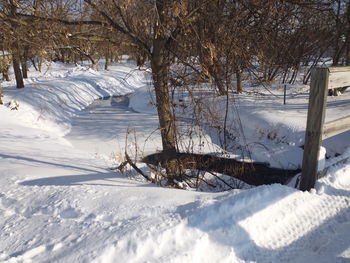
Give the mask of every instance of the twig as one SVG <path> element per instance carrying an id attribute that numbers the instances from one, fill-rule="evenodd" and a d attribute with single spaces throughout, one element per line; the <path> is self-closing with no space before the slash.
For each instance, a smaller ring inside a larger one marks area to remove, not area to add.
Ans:
<path id="1" fill-rule="evenodd" d="M 202 181 L 211 187 L 216 188 L 216 185 L 210 183 L 206 180 L 203 178 L 205 177 L 201 178 L 198 179 Z M 197 188 L 198 190 L 198 187 Z"/>
<path id="2" fill-rule="evenodd" d="M 208 171 L 208 172 L 218 179 L 220 181 L 232 189 L 236 189 L 227 183 L 222 179 L 218 176 L 212 172 Z"/>
<path id="3" fill-rule="evenodd" d="M 128 163 L 128 161 L 125 161 L 121 163 L 118 167 L 112 169 L 114 170 L 118 170 L 122 172 L 125 167 Z"/>
<path id="4" fill-rule="evenodd" d="M 148 181 L 153 182 L 151 183 L 155 183 L 155 180 L 154 180 L 150 177 L 144 173 L 143 174 L 142 170 L 137 167 L 133 162 L 127 153 L 125 151 L 126 162 L 136 171 L 141 175 Z"/>
<path id="5" fill-rule="evenodd" d="M 147 163 L 145 164 L 157 175 L 155 176 L 160 176 L 162 178 L 166 178 L 166 175 L 164 174 L 159 170 L 152 165 Z"/>

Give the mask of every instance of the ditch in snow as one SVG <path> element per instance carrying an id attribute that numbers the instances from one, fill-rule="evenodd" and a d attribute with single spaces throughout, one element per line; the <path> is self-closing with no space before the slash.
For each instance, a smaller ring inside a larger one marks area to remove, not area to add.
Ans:
<path id="1" fill-rule="evenodd" d="M 123 160 L 125 150 L 137 158 L 156 152 L 160 150 L 161 142 L 158 126 L 158 118 L 155 114 L 139 113 L 129 107 L 129 99 L 126 94 L 125 96 L 114 96 L 102 98 L 95 101 L 83 111 L 73 118 L 71 131 L 66 137 L 75 147 L 92 153 L 101 158 L 108 158 L 117 161 Z M 178 158 L 185 169 L 195 169 L 224 173 L 240 179 L 245 182 L 252 185 L 257 185 L 275 183 L 284 183 L 291 177 L 300 171 L 298 170 L 287 170 L 275 168 L 271 168 L 267 165 L 260 163 L 246 163 L 234 160 L 209 155 L 185 154 Z M 181 122 L 180 127 L 186 123 Z M 193 166 L 193 161 L 197 164 Z"/>
<path id="2" fill-rule="evenodd" d="M 90 105 L 73 118 L 71 131 L 66 137 L 74 146 L 80 149 L 91 152 L 97 155 L 103 155 L 114 158 L 118 160 L 125 151 L 125 146 L 130 151 L 135 151 L 135 144 L 142 152 L 154 152 L 158 150 L 157 146 L 162 145 L 153 141 L 160 141 L 160 136 L 158 130 L 158 116 L 145 113 L 140 113 L 135 111 L 129 107 L 129 100 L 128 96 L 112 96 L 96 100 Z"/>

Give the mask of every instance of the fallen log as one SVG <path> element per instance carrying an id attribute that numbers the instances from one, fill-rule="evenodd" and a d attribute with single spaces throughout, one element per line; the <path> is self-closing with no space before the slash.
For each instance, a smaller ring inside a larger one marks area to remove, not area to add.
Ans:
<path id="1" fill-rule="evenodd" d="M 291 170 L 269 167 L 268 163 L 252 162 L 246 162 L 238 161 L 234 159 L 221 157 L 205 154 L 182 153 L 176 152 L 162 152 L 149 155 L 141 160 L 146 163 L 163 167 L 166 167 L 167 163 L 176 160 L 178 164 L 178 172 L 180 173 L 187 169 L 221 173 L 234 177 L 248 184 L 257 186 L 260 185 L 278 183 L 284 184 L 295 175 L 302 171 L 299 169 Z"/>

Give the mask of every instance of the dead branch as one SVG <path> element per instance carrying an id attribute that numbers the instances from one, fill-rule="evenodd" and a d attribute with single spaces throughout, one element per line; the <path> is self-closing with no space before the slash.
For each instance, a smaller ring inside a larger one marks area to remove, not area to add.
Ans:
<path id="1" fill-rule="evenodd" d="M 151 183 L 156 183 L 155 180 L 150 177 L 144 173 L 143 172 L 142 170 L 137 167 L 135 163 L 134 163 L 126 152 L 125 151 L 126 162 L 137 172 L 141 175 L 148 181 L 153 182 Z"/>
<path id="2" fill-rule="evenodd" d="M 162 153 L 157 153 L 146 156 L 142 161 L 149 164 L 164 166 L 167 162 L 176 160 L 182 169 L 200 170 L 225 174 L 236 178 L 250 185 L 258 185 L 278 183 L 284 184 L 285 182 L 296 174 L 300 172 L 300 169 L 296 170 L 289 170 L 269 167 L 267 163 L 249 162 L 244 162 L 233 159 L 209 155 L 173 152 L 160 152 Z"/>

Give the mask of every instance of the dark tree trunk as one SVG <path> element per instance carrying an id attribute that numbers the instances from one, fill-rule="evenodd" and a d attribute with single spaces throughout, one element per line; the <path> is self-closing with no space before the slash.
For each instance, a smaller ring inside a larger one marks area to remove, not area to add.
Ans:
<path id="1" fill-rule="evenodd" d="M 219 62 L 214 59 L 214 64 L 208 67 L 209 73 L 214 80 L 216 86 L 218 90 L 219 95 L 226 95 L 227 93 L 224 83 L 222 71 Z"/>
<path id="2" fill-rule="evenodd" d="M 346 55 L 346 66 L 350 66 L 350 40 L 347 44 Z"/>
<path id="3" fill-rule="evenodd" d="M 110 43 L 111 42 L 107 41 L 105 49 L 105 60 L 104 69 L 107 70 L 108 70 L 109 64 L 111 61 L 111 56 Z M 109 39 L 109 32 L 106 32 L 106 35 Z"/>
<path id="4" fill-rule="evenodd" d="M 22 74 L 23 78 L 26 79 L 28 78 L 28 73 L 27 75 L 28 69 L 27 62 L 28 60 L 29 48 L 28 46 L 25 46 L 23 51 L 23 55 L 21 60 Z"/>
<path id="5" fill-rule="evenodd" d="M 43 62 L 42 58 L 39 58 L 38 61 L 38 68 L 39 72 L 42 72 L 42 62 Z"/>
<path id="6" fill-rule="evenodd" d="M 32 58 L 30 59 L 32 64 L 36 71 L 39 71 L 34 58 Z"/>
<path id="7" fill-rule="evenodd" d="M 16 80 L 16 84 L 17 88 L 24 88 L 24 83 L 22 74 L 20 66 L 20 57 L 18 53 L 18 51 L 14 51 L 16 52 L 13 52 L 13 57 L 12 55 L 13 62 L 13 66 Z"/>
<path id="8" fill-rule="evenodd" d="M 61 62 L 64 63 L 66 62 L 65 55 L 65 50 L 63 49 L 62 48 L 60 52 L 61 54 Z"/>
<path id="9" fill-rule="evenodd" d="M 344 52 L 344 61 L 346 65 L 350 65 L 350 24 L 349 26 L 350 20 L 350 1 L 347 6 L 346 15 L 347 29 L 345 33 L 345 41 L 337 51 L 335 58 L 333 60 L 333 66 L 337 66 L 342 55 Z M 349 87 L 347 86 L 339 88 L 329 90 L 328 95 L 331 96 L 338 96 L 338 95 L 343 93 Z"/>
<path id="10" fill-rule="evenodd" d="M 290 74 L 288 74 L 289 72 L 289 68 L 287 65 L 286 67 L 283 74 L 282 83 L 285 83 L 288 75 Z"/>
<path id="11" fill-rule="evenodd" d="M 140 67 L 144 66 L 146 59 L 146 54 L 145 56 L 141 50 L 140 50 L 138 54 L 137 55 L 137 59 L 136 57 L 137 62 L 137 66 Z"/>
<path id="12" fill-rule="evenodd" d="M 171 106 L 171 100 L 169 92 L 168 83 L 168 75 L 169 65 L 168 58 L 169 54 L 165 47 L 166 40 L 162 39 L 155 39 L 153 42 L 153 51 L 151 59 L 152 74 L 155 90 L 157 107 L 159 118 L 162 139 L 163 151 L 175 151 L 176 147 L 176 142 L 175 123 L 173 113 Z"/>
<path id="13" fill-rule="evenodd" d="M 293 71 L 292 77 L 291 78 L 289 82 L 289 84 L 293 84 L 295 82 L 297 75 L 299 69 L 297 68 L 300 66 L 296 66 Z"/>
<path id="14" fill-rule="evenodd" d="M 167 5 L 166 1 L 156 1 L 159 21 L 155 24 L 154 28 L 153 51 L 151 57 L 152 76 L 155 89 L 157 107 L 160 125 L 163 149 L 165 151 L 176 151 L 176 141 L 175 120 L 171 105 L 171 98 L 169 92 L 168 79 L 170 59 L 170 54 L 167 47 L 168 38 L 165 31 L 162 26 L 166 20 L 164 16 L 166 11 Z"/>
<path id="15" fill-rule="evenodd" d="M 341 56 L 342 48 L 336 48 L 335 52 L 333 53 L 335 53 L 333 57 L 333 61 L 332 66 L 336 66 L 340 63 L 339 62 Z"/>
<path id="16" fill-rule="evenodd" d="M 20 66 L 21 61 L 20 58 L 20 51 L 18 39 L 15 39 L 13 43 L 12 44 L 12 58 L 14 71 L 15 75 L 16 83 L 17 88 L 24 88 L 24 85 L 23 78 Z M 16 17 L 17 17 L 16 13 L 17 9 L 17 5 L 16 1 L 11 0 L 10 2 L 9 0 L 10 6 L 10 14 L 13 19 L 14 20 L 10 22 L 13 29 L 17 27 L 17 22 L 15 22 Z"/>
<path id="17" fill-rule="evenodd" d="M 237 93 L 242 93 L 243 91 L 242 81 L 241 76 L 241 71 L 242 70 L 238 69 L 236 71 L 236 77 L 237 89 Z"/>
<path id="18" fill-rule="evenodd" d="M 156 2 L 158 12 L 159 22 L 155 24 L 154 29 L 153 50 L 151 56 L 151 63 L 153 84 L 155 89 L 156 101 L 159 121 L 162 141 L 163 151 L 166 152 L 176 152 L 176 138 L 175 117 L 172 108 L 171 98 L 169 92 L 168 80 L 169 76 L 170 53 L 167 46 L 168 42 L 168 38 L 161 25 L 165 22 L 164 14 L 166 10 L 166 2 L 160 1 Z M 176 161 L 172 161 L 166 164 L 166 168 L 169 184 L 173 184 L 176 177 L 179 173 Z"/>
<path id="19" fill-rule="evenodd" d="M 340 58 L 341 52 L 340 41 L 341 33 L 342 33 L 340 30 L 340 17 L 341 3 L 339 0 L 337 7 L 337 11 L 335 19 L 336 19 L 336 28 L 337 30 L 334 43 L 334 50 L 332 58 L 332 66 L 337 66 Z"/>
<path id="20" fill-rule="evenodd" d="M 347 25 L 348 29 L 347 31 L 346 48 L 346 65 L 349 66 L 350 64 L 350 2 L 348 2 L 348 4 L 346 14 Z"/>
<path id="21" fill-rule="evenodd" d="M 74 47 L 74 49 L 82 55 L 86 57 L 90 60 L 91 64 L 91 68 L 96 69 L 97 67 L 96 61 L 94 59 L 91 55 L 81 49 L 79 48 L 81 47 Z"/>
<path id="22" fill-rule="evenodd" d="M 28 77 L 28 73 L 27 75 L 28 70 L 27 63 L 26 61 L 22 61 L 21 63 L 22 75 L 24 79 L 27 79 Z"/>
<path id="23" fill-rule="evenodd" d="M 105 62 L 104 69 L 107 70 L 108 70 L 109 62 L 109 52 L 108 47 L 105 53 Z"/>
<path id="24" fill-rule="evenodd" d="M 173 152 L 171 153 L 157 153 L 146 156 L 142 161 L 146 163 L 164 167 L 168 162 L 176 160 L 178 164 L 182 166 L 184 169 L 199 170 L 222 173 L 234 177 L 251 185 L 258 185 L 278 183 L 284 184 L 295 175 L 299 173 L 301 169 L 293 170 L 288 170 L 269 167 L 268 163 L 256 163 L 244 162 L 226 158 L 208 155 Z"/>

